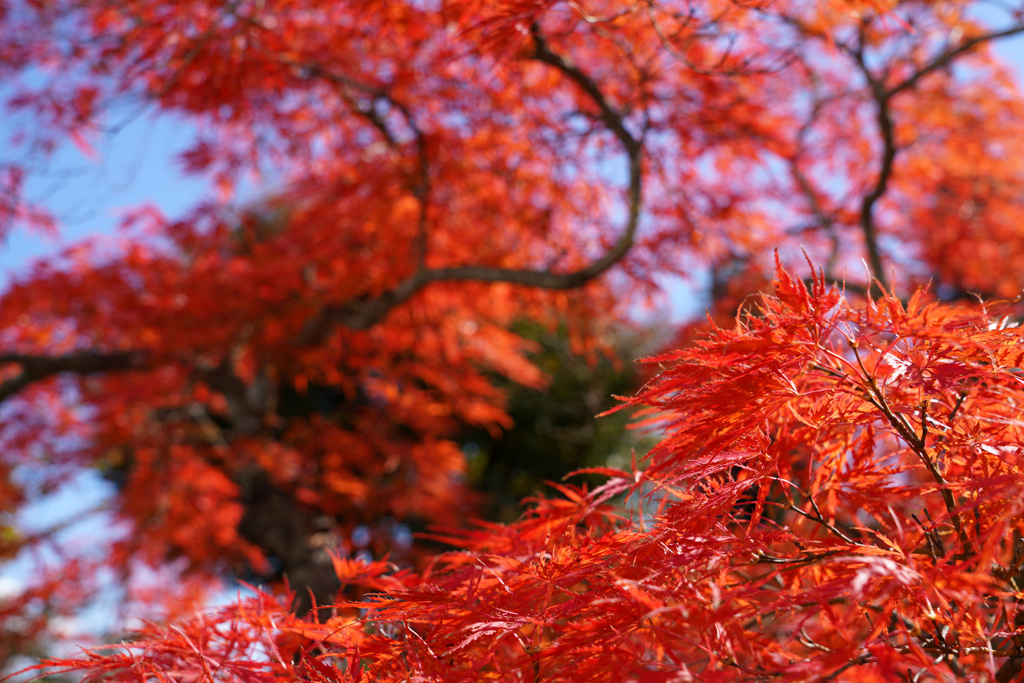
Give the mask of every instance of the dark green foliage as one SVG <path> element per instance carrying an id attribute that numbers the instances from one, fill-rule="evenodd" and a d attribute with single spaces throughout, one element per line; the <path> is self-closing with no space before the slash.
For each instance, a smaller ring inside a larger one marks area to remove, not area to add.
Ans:
<path id="1" fill-rule="evenodd" d="M 640 457 L 647 451 L 647 437 L 643 432 L 627 429 L 633 414 L 628 410 L 597 417 L 619 403 L 614 397 L 632 395 L 639 387 L 641 380 L 634 359 L 643 355 L 640 339 L 621 339 L 615 344 L 616 358 L 594 353 L 588 358 L 573 352 L 565 330 L 552 331 L 534 323 L 520 323 L 517 332 L 538 342 L 541 348 L 534 356 L 535 363 L 551 378 L 545 390 L 532 390 L 507 382 L 504 387 L 509 394 L 509 413 L 516 426 L 496 438 L 482 430 L 467 432 L 459 438 L 468 460 L 471 486 L 485 495 L 480 515 L 487 520 L 509 522 L 519 517 L 521 500 L 544 488 L 545 481 L 559 481 L 573 470 L 601 466 L 629 468 L 632 449 Z"/>

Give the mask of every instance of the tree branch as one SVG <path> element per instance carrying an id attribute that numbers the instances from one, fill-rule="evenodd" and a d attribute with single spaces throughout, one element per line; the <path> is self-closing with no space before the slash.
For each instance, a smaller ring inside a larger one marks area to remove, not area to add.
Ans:
<path id="1" fill-rule="evenodd" d="M 865 366 L 856 347 L 852 350 L 862 373 L 868 394 L 866 399 L 878 409 L 895 431 L 909 446 L 922 462 L 937 485 L 948 514 L 963 549 L 954 555 L 954 560 L 961 560 L 973 555 L 975 551 L 964 527 L 958 506 L 948 483 L 929 454 L 926 441 L 926 434 L 917 435 L 904 416 L 893 411 L 875 377 Z"/>
<path id="2" fill-rule="evenodd" d="M 535 43 L 534 58 L 559 70 L 575 82 L 587 94 L 600 110 L 603 123 L 613 132 L 623 145 L 631 157 L 639 156 L 642 142 L 625 128 L 623 114 L 615 109 L 608 101 L 595 81 L 581 70 L 570 60 L 552 51 L 540 31 L 538 26 L 535 22 L 530 31 Z"/>
<path id="3" fill-rule="evenodd" d="M 625 115 L 614 107 L 603 94 L 596 82 L 568 59 L 552 51 L 535 23 L 531 30 L 535 43 L 534 58 L 559 70 L 576 83 L 590 98 L 601 112 L 601 120 L 625 148 L 629 159 L 628 213 L 625 226 L 617 242 L 602 256 L 583 268 L 565 273 L 525 269 L 510 269 L 478 265 L 431 269 L 421 267 L 391 290 L 371 300 L 348 303 L 328 310 L 319 329 L 331 324 L 339 324 L 353 330 L 365 330 L 384 319 L 395 307 L 406 301 L 428 284 L 435 282 L 468 281 L 486 283 L 502 282 L 552 290 L 561 290 L 577 288 L 598 277 L 623 258 L 633 246 L 642 204 L 642 137 L 634 136 L 625 126 Z"/>
<path id="4" fill-rule="evenodd" d="M 882 137 L 883 149 L 881 165 L 874 188 L 861 201 L 860 221 L 865 241 L 865 246 L 872 277 L 869 289 L 881 288 L 888 289 L 877 239 L 877 232 L 874 220 L 874 206 L 886 191 L 893 172 L 893 167 L 898 149 L 895 142 L 894 125 L 889 104 L 889 97 L 884 88 L 884 84 L 872 74 L 864 58 L 862 46 L 852 53 L 855 60 L 868 83 L 877 106 L 876 120 Z"/>
<path id="5" fill-rule="evenodd" d="M 135 369 L 143 366 L 143 357 L 139 352 L 126 351 L 106 353 L 83 352 L 59 356 L 45 356 L 14 353 L 0 354 L 0 365 L 17 364 L 23 369 L 19 375 L 0 383 L 0 404 L 30 384 L 63 373 L 74 373 L 82 375 Z"/>
<path id="6" fill-rule="evenodd" d="M 881 259 L 873 213 L 875 205 L 886 191 L 893 172 L 893 167 L 898 151 L 895 141 L 894 126 L 890 103 L 894 96 L 917 85 L 925 76 L 951 63 L 958 57 L 985 42 L 1018 34 L 1024 32 L 1024 24 L 1018 24 L 1010 28 L 981 35 L 965 40 L 956 47 L 948 47 L 927 64 L 919 68 L 910 76 L 891 88 L 885 88 L 884 78 L 877 78 L 866 64 L 863 42 L 855 50 L 847 48 L 865 77 L 877 106 L 876 118 L 882 138 L 883 148 L 880 170 L 874 187 L 862 200 L 860 218 L 869 263 L 874 280 L 881 288 L 886 288 L 886 279 Z"/>
<path id="7" fill-rule="evenodd" d="M 815 91 L 815 100 L 808 118 L 798 131 L 796 136 L 797 150 L 788 160 L 791 172 L 799 190 L 807 200 L 812 213 L 819 226 L 827 231 L 831 243 L 831 247 L 828 260 L 825 267 L 825 277 L 829 280 L 833 279 L 833 272 L 839 255 L 840 243 L 833 215 L 825 210 L 818 193 L 800 166 L 801 158 L 806 151 L 805 142 L 808 134 L 820 115 L 822 109 L 826 103 L 826 99 L 821 99 Z"/>
<path id="8" fill-rule="evenodd" d="M 415 274 L 393 290 L 363 304 L 323 309 L 308 322 L 300 336 L 299 344 L 304 345 L 322 338 L 333 324 L 339 323 L 354 329 L 366 329 L 384 317 L 392 308 L 408 298 L 423 285 L 421 274 L 425 271 L 428 248 L 428 213 L 431 190 L 430 175 L 430 161 L 425 134 L 408 107 L 394 98 L 385 88 L 367 85 L 340 73 L 329 71 L 317 63 L 302 63 L 282 58 L 283 63 L 301 71 L 309 76 L 323 79 L 336 87 L 340 96 L 356 114 L 367 120 L 380 134 L 390 148 L 400 152 L 401 144 L 384 117 L 374 108 L 377 101 L 384 101 L 401 113 L 413 135 L 416 144 L 417 172 L 410 191 L 420 204 L 415 243 Z M 368 104 L 361 104 L 351 91 L 355 91 L 371 98 Z"/>
<path id="9" fill-rule="evenodd" d="M 1024 22 L 1003 30 L 988 33 L 964 40 L 958 47 L 948 47 L 928 64 L 894 87 L 889 89 L 886 95 L 887 99 L 905 90 L 913 88 L 925 76 L 949 64 L 957 57 L 986 42 L 1015 35 L 1024 32 Z"/>
<path id="10" fill-rule="evenodd" d="M 877 106 L 876 118 L 882 138 L 883 149 L 880 169 L 874 186 L 861 201 L 860 222 L 864 235 L 868 261 L 874 280 L 870 289 L 887 286 L 878 242 L 877 227 L 874 220 L 874 207 L 885 193 L 893 173 L 894 162 L 899 150 L 895 143 L 894 124 L 890 103 L 894 96 L 917 86 L 924 77 L 950 64 L 957 58 L 986 42 L 1024 33 L 1024 22 L 1000 30 L 994 31 L 966 39 L 956 46 L 948 46 L 926 64 L 917 68 L 912 74 L 892 87 L 885 87 L 886 74 L 876 76 L 867 65 L 864 52 L 864 27 L 861 28 L 860 42 L 856 47 L 840 42 L 835 43 L 836 47 L 851 56 L 868 83 L 872 97 Z M 778 13 L 777 17 L 805 35 L 822 38 L 822 33 L 811 29 L 799 19 Z"/>

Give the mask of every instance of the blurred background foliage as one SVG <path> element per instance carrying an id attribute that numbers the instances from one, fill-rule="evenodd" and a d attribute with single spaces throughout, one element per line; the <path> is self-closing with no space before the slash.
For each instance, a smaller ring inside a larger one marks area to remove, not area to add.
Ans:
<path id="1" fill-rule="evenodd" d="M 524 388 L 506 380 L 494 380 L 508 394 L 508 411 L 515 427 L 497 436 L 482 430 L 468 430 L 457 437 L 467 458 L 469 484 L 482 495 L 479 512 L 484 519 L 506 523 L 520 516 L 522 500 L 545 488 L 545 482 L 559 482 L 572 471 L 593 467 L 630 468 L 634 449 L 640 459 L 654 442 L 652 435 L 628 427 L 634 414 L 624 410 L 601 415 L 619 405 L 616 396 L 630 396 L 643 384 L 642 367 L 634 361 L 651 351 L 658 340 L 653 327 L 645 332 L 626 331 L 608 332 L 606 351 L 583 354 L 576 352 L 565 329 L 550 329 L 535 322 L 521 321 L 513 328 L 516 333 L 539 344 L 532 361 L 551 379 L 545 390 Z M 599 481 L 600 477 L 580 475 L 572 480 Z"/>

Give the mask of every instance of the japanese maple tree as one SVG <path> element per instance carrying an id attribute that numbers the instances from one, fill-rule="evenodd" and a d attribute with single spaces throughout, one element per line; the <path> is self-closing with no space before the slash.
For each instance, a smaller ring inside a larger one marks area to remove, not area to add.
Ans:
<path id="1" fill-rule="evenodd" d="M 652 359 L 668 368 L 631 402 L 650 407 L 667 435 L 644 462 L 627 471 L 602 468 L 608 482 L 589 492 L 565 486 L 563 499 L 541 500 L 515 524 L 440 532 L 463 551 L 439 555 L 424 573 L 396 572 L 389 561 L 366 563 L 333 556 L 342 584 L 370 590 L 361 602 L 342 601 L 323 624 L 297 620 L 265 594 L 168 628 L 150 626 L 133 643 L 61 665 L 126 680 L 159 672 L 207 681 L 218 675 L 252 681 L 479 680 L 833 680 L 848 672 L 861 680 L 1017 680 L 1022 670 L 1020 591 L 1024 562 L 1020 403 L 1024 397 L 1022 332 L 993 311 L 930 303 L 922 290 L 905 303 L 889 295 L 857 305 L 816 275 L 810 288 L 780 268 L 774 291 L 730 329 L 714 328 L 691 348 Z M 613 501 L 623 493 L 643 500 L 632 516 Z"/>
<path id="2" fill-rule="evenodd" d="M 124 532 L 59 580 L 39 576 L 48 613 L 81 604 L 97 567 L 171 569 L 196 588 L 229 571 L 289 580 L 295 599 L 259 595 L 214 614 L 144 629 L 135 645 L 67 665 L 95 676 L 336 680 L 633 680 L 1017 677 L 1024 659 L 1018 632 L 1019 517 L 1017 295 L 1021 288 L 1024 102 L 990 44 L 1024 31 L 1023 7 L 983 23 L 967 2 L 450 0 L 431 2 L 13 0 L 0 4 L 0 66 L 7 110 L 31 124 L 15 132 L 1 169 L 1 225 L 51 227 L 58 221 L 23 191 L 29 161 L 69 140 L 83 148 L 118 125 L 126 109 L 176 116 L 196 129 L 181 168 L 210 182 L 209 200 L 172 219 L 144 207 L 128 218 L 120 248 L 77 247 L 18 276 L 0 299 L 0 399 L 5 402 L 0 469 L 7 515 L 86 469 L 100 469 L 118 485 L 112 508 Z M 716 326 L 682 350 L 655 358 L 664 369 L 628 406 L 645 409 L 664 441 L 631 469 L 589 468 L 608 481 L 591 490 L 567 485 L 509 526 L 461 523 L 475 512 L 455 434 L 470 427 L 498 435 L 511 425 L 498 378 L 535 388 L 547 381 L 514 325 L 524 320 L 566 330 L 578 353 L 600 354 L 634 306 L 656 296 L 665 274 L 707 280 Z M 54 537 L 3 529 L 4 558 L 35 550 L 64 559 Z M 387 542 L 396 523 L 435 531 L 421 538 L 462 548 L 446 555 Z M 189 615 L 198 595 L 166 581 L 151 595 L 174 615 Z M 231 199 L 237 185 L 265 179 L 264 200 L 241 207 Z M 376 537 L 372 560 L 351 558 L 357 529 Z M 811 265 L 798 275 L 773 264 L 777 252 L 796 269 L 804 250 Z M 923 282 L 949 304 L 930 303 Z"/>

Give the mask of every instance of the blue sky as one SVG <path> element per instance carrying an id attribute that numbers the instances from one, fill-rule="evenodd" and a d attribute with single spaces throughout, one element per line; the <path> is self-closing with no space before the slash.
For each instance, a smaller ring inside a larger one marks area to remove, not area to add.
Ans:
<path id="1" fill-rule="evenodd" d="M 201 181 L 184 177 L 174 156 L 192 139 L 193 132 L 190 127 L 170 117 L 139 116 L 115 136 L 97 143 L 95 158 L 89 160 L 71 144 L 61 148 L 43 172 L 29 180 L 28 191 L 30 198 L 43 201 L 63 223 L 59 239 L 21 229 L 9 237 L 0 252 L 0 283 L 6 284 L 11 273 L 21 272 L 35 259 L 59 251 L 61 247 L 88 237 L 113 234 L 125 209 L 148 203 L 154 204 L 168 215 L 173 216 L 183 211 L 201 196 L 204 185 Z"/>

